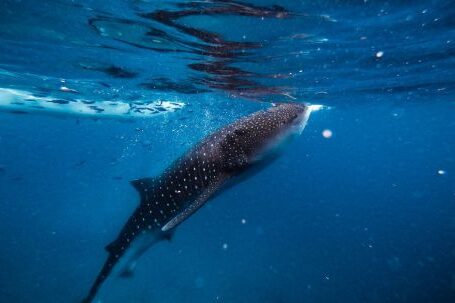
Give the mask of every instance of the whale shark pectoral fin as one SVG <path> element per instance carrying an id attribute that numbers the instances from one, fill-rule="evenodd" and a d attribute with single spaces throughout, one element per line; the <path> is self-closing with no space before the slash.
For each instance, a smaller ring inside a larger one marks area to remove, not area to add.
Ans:
<path id="1" fill-rule="evenodd" d="M 219 189 L 221 185 L 225 182 L 226 178 L 220 178 L 220 180 L 212 184 L 195 200 L 189 205 L 181 212 L 174 217 L 161 228 L 162 232 L 167 232 L 185 220 L 197 210 L 205 204 L 215 192 Z"/>
<path id="2" fill-rule="evenodd" d="M 162 235 L 162 239 L 170 242 L 172 241 L 175 231 L 176 230 L 167 230 L 169 231 L 164 231 Z"/>
<path id="3" fill-rule="evenodd" d="M 147 193 L 152 191 L 154 188 L 156 183 L 154 178 L 140 178 L 142 179 L 138 179 L 132 180 L 130 181 L 131 185 L 139 192 L 142 202 L 147 196 Z"/>
<path id="4" fill-rule="evenodd" d="M 163 240 L 161 233 L 151 233 L 149 234 L 144 234 L 135 239 L 130 245 L 127 252 L 123 256 L 119 261 L 117 273 L 119 277 L 126 278 L 132 277 L 139 259 L 151 246 Z"/>
<path id="5" fill-rule="evenodd" d="M 119 277 L 124 278 L 129 278 L 133 277 L 135 267 L 136 267 L 137 262 L 136 261 L 132 261 L 134 262 L 131 262 L 120 272 Z"/>
<path id="6" fill-rule="evenodd" d="M 134 271 L 132 270 L 126 269 L 120 273 L 119 276 L 120 277 L 126 279 L 132 278 L 134 275 Z"/>
<path id="7" fill-rule="evenodd" d="M 174 233 L 174 229 L 166 232 L 157 234 L 154 236 L 146 236 L 141 239 L 137 240 L 138 244 L 133 242 L 132 247 L 130 247 L 131 252 L 124 257 L 123 264 L 120 265 L 120 270 L 117 275 L 122 278 L 131 278 L 134 274 L 135 269 L 139 258 L 146 252 L 148 248 L 154 244 L 163 240 L 170 241 Z"/>

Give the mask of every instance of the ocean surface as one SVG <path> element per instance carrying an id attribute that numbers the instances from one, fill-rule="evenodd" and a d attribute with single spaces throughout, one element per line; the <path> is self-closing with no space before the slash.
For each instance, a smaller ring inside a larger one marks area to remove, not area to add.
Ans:
<path id="1" fill-rule="evenodd" d="M 305 131 L 284 150 L 282 156 L 265 170 L 219 195 L 178 227 L 173 240 L 153 246 L 139 261 L 133 277 L 126 279 L 114 276 L 103 285 L 95 302 L 172 303 L 180 302 L 271 303 L 455 302 L 455 2 L 448 0 L 420 1 L 295 1 L 287 0 L 243 1 L 65 0 L 53 1 L 1 0 L 0 13 L 0 302 L 76 303 L 84 298 L 107 256 L 104 246 L 114 239 L 140 200 L 129 180 L 159 175 L 169 164 L 205 136 L 247 114 L 270 106 L 274 102 L 299 102 L 323 106 L 311 115 Z"/>

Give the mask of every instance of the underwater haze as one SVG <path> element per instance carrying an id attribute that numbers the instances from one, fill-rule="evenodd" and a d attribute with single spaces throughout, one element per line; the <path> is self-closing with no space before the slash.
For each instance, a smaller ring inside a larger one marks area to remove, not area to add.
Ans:
<path id="1" fill-rule="evenodd" d="M 143 253 L 131 278 L 111 275 L 92 302 L 115 303 L 165 303 L 188 302 L 255 303 L 347 302 L 352 303 L 455 302 L 455 2 L 448 0 L 419 1 L 329 0 L 302 1 L 292 0 L 209 0 L 205 1 L 103 0 L 1 0 L 0 11 L 0 302 L 41 303 L 82 302 L 108 255 L 104 247 L 114 240 L 141 200 L 129 181 L 140 178 L 158 176 L 175 160 L 209 134 L 253 112 L 269 108 L 276 103 L 300 103 L 316 105 L 302 134 L 285 146 L 279 158 L 260 171 L 219 194 L 178 227 L 171 241 L 162 241 Z"/>

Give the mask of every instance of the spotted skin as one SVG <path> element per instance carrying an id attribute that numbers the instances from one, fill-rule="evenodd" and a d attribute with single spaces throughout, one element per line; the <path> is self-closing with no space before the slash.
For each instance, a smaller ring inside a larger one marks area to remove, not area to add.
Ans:
<path id="1" fill-rule="evenodd" d="M 115 240 L 105 248 L 109 254 L 103 267 L 84 302 L 91 302 L 94 298 L 101 285 L 121 259 L 127 259 L 126 266 L 120 274 L 127 276 L 133 268 L 136 259 L 152 245 L 164 239 L 169 239 L 175 227 L 183 221 L 200 207 L 228 181 L 262 160 L 262 155 L 291 134 L 300 133 L 305 125 L 310 112 L 307 106 L 300 104 L 279 104 L 268 109 L 254 113 L 231 124 L 208 136 L 164 171 L 159 178 L 147 178 L 135 180 L 131 182 L 140 194 L 140 203 Z M 135 246 L 134 242 L 141 242 Z"/>

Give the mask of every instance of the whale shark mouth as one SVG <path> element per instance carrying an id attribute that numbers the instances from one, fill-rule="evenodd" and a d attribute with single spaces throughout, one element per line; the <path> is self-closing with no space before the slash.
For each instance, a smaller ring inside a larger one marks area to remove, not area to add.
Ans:
<path id="1" fill-rule="evenodd" d="M 311 112 L 320 111 L 318 110 L 326 109 L 327 107 L 322 105 L 316 104 L 312 104 L 314 105 L 309 105 L 308 107 L 308 111 Z"/>
<path id="2" fill-rule="evenodd" d="M 95 117 L 128 118 L 152 117 L 169 112 L 174 112 L 183 108 L 186 104 L 180 101 L 158 100 L 149 102 L 145 101 L 122 102 L 120 101 L 96 101 L 80 99 L 62 99 L 46 96 L 38 96 L 27 91 L 7 88 L 0 88 L 0 110 L 17 114 L 36 113 L 40 113 L 64 115 L 75 115 Z"/>
<path id="3" fill-rule="evenodd" d="M 303 131 L 307 124 L 310 116 L 313 112 L 321 110 L 325 108 L 323 105 L 320 105 L 314 104 L 312 105 L 307 105 L 307 108 L 305 112 L 300 119 L 299 123 L 297 124 L 291 132 L 293 132 L 298 135 L 300 135 Z"/>

